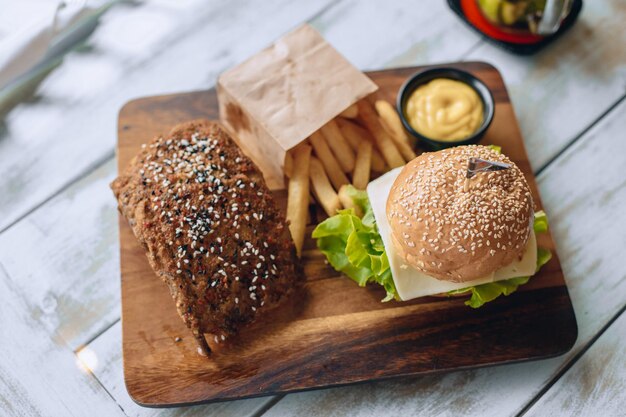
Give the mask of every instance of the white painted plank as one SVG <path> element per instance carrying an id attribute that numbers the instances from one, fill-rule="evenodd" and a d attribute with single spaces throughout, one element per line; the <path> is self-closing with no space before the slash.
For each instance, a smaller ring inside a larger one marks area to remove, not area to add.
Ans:
<path id="1" fill-rule="evenodd" d="M 411 379 L 405 381 L 380 383 L 288 395 L 269 410 L 266 416 L 314 416 L 319 414 L 361 416 L 406 415 L 420 414 L 438 416 L 513 416 L 525 407 L 558 372 L 610 319 L 626 303 L 626 266 L 623 261 L 623 249 L 626 245 L 626 222 L 615 220 L 621 218 L 626 201 L 626 185 L 623 168 L 626 164 L 626 144 L 623 140 L 623 133 L 626 129 L 626 103 L 622 103 L 539 176 L 539 185 L 545 208 L 548 214 L 576 314 L 580 334 L 575 346 L 567 355 L 544 361 Z"/>
<path id="2" fill-rule="evenodd" d="M 116 403 L 90 374 L 80 369 L 76 362 L 76 357 L 71 350 L 49 337 L 47 330 L 34 318 L 21 298 L 15 291 L 0 265 L 0 293 L 2 297 L 0 304 L 0 333 L 2 341 L 0 345 L 0 415 L 5 416 L 112 416 L 120 416 L 124 415 Z"/>
<path id="3" fill-rule="evenodd" d="M 437 0 L 429 0 L 417 2 L 410 0 L 396 0 L 389 2 L 349 0 L 341 2 L 311 22 L 336 48 L 358 67 L 364 69 L 378 69 L 396 66 L 422 65 L 430 63 L 456 61 L 481 41 L 477 34 L 465 27 L 449 9 L 445 1 Z"/>
<path id="4" fill-rule="evenodd" d="M 74 349 L 118 319 L 120 315 L 119 244 L 116 211 L 116 204 L 108 185 L 115 177 L 116 163 L 112 160 L 83 179 L 14 226 L 0 235 L 0 261 L 27 309 L 29 316 L 47 328 L 50 335 L 54 335 Z"/>
<path id="5" fill-rule="evenodd" d="M 101 24 L 83 50 L 67 56 L 63 65 L 49 76 L 39 88 L 36 100 L 20 105 L 6 116 L 4 129 L 0 129 L 0 224 L 0 231 L 32 208 L 113 152 L 116 135 L 115 129 L 117 112 L 126 101 L 135 97 L 211 87 L 220 72 L 249 56 L 304 20 L 308 19 L 328 4 L 330 0 L 306 1 L 273 0 L 261 2 L 247 1 L 205 3 L 187 8 L 166 7 L 161 3 L 144 2 L 137 5 L 120 5 L 103 17 Z"/>
<path id="6" fill-rule="evenodd" d="M 623 23 L 626 16 L 623 0 L 586 1 L 579 20 L 569 31 L 540 53 L 530 57 L 516 56 L 486 43 L 471 53 L 467 59 L 488 61 L 496 66 L 502 72 L 520 123 L 532 166 L 536 169 L 544 165 L 581 131 L 599 117 L 614 103 L 626 93 L 626 29 Z"/>
<path id="7" fill-rule="evenodd" d="M 622 314 L 560 380 L 536 403 L 523 415 L 530 417 L 563 415 L 572 416 L 592 416 L 612 417 L 623 416 L 626 407 L 626 345 L 623 338 L 626 333 L 626 314 Z"/>
<path id="8" fill-rule="evenodd" d="M 209 417 L 213 416 L 226 417 L 231 416 L 236 417 L 254 415 L 273 398 L 268 397 L 234 401 L 198 406 L 169 409 L 155 409 L 140 407 L 129 397 L 125 387 L 123 378 L 121 332 L 121 323 L 118 322 L 87 347 L 96 355 L 98 364 L 93 370 L 94 374 L 107 390 L 117 401 L 120 406 L 129 417 L 163 416 L 190 417 L 198 416 Z"/>

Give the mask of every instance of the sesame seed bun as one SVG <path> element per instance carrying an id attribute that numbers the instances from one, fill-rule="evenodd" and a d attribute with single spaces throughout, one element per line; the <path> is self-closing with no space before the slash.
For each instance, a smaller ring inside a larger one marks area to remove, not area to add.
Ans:
<path id="1" fill-rule="evenodd" d="M 486 276 L 522 256 L 529 237 L 534 210 L 530 190 L 522 172 L 509 158 L 485 146 L 470 145 L 450 148 L 437 152 L 425 153 L 408 163 L 402 170 L 392 186 L 387 202 L 386 209 L 394 246 L 409 265 L 437 279 L 455 282 L 471 281 Z M 467 165 L 470 157 L 511 164 L 511 168 L 502 171 L 479 173 L 472 178 L 467 193 L 464 188 Z"/>

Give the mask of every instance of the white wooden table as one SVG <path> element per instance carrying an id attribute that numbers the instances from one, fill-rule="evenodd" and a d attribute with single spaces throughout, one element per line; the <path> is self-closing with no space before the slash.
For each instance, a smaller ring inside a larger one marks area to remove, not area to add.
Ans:
<path id="1" fill-rule="evenodd" d="M 626 261 L 626 30 L 624 0 L 586 1 L 580 20 L 564 38 L 534 57 L 515 57 L 484 42 L 457 20 L 442 0 L 350 1 L 301 1 L 279 0 L 249 1 L 156 0 L 118 4 L 103 15 L 93 34 L 63 58 L 62 63 L 19 97 L 19 101 L 0 121 L 0 416 L 145 416 L 149 415 L 222 416 L 343 416 L 449 415 L 453 416 L 624 415 L 626 408 Z M 139 407 L 127 395 L 122 376 L 118 240 L 115 202 L 107 186 L 115 174 L 114 150 L 117 113 L 122 104 L 134 97 L 209 88 L 220 72 L 236 64 L 305 20 L 310 23 L 359 68 L 369 69 L 465 60 L 485 60 L 499 68 L 507 82 L 552 228 L 578 320 L 579 337 L 571 352 L 550 360 L 395 381 L 179 409 L 158 410 Z"/>

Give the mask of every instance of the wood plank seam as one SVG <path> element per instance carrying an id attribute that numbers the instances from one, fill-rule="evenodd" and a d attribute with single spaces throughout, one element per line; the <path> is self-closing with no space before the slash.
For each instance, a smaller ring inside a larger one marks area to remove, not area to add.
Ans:
<path id="1" fill-rule="evenodd" d="M 473 45 L 466 51 L 460 55 L 458 60 L 460 61 L 464 61 L 475 51 L 482 46 L 485 42 L 481 37 L 474 45 Z"/>
<path id="2" fill-rule="evenodd" d="M 127 415 L 124 410 L 115 397 L 111 394 L 107 388 L 97 377 L 91 370 L 87 370 L 88 375 L 95 380 L 122 411 L 126 415 Z M 79 350 L 88 345 L 91 342 L 87 342 L 75 351 L 73 353 L 77 361 L 79 360 L 78 354 L 77 354 Z M 7 276 L 9 276 L 8 272 L 2 263 L 0 261 L 0 272 Z M 108 330 L 111 326 L 106 327 L 100 334 L 104 333 L 104 331 Z M 65 343 L 63 343 L 64 347 L 71 350 Z M 120 320 L 118 318 L 114 324 Z"/>
<path id="3" fill-rule="evenodd" d="M 272 400 L 268 402 L 256 412 L 249 417 L 260 417 L 265 414 L 280 401 L 287 395 L 284 394 L 279 394 L 281 395 L 276 395 Z"/>
<path id="4" fill-rule="evenodd" d="M 99 337 L 121 321 L 121 316 L 109 324 L 107 325 L 95 334 L 84 342 L 79 345 L 80 346 L 76 348 L 75 353 L 88 346 L 92 343 Z"/>
<path id="5" fill-rule="evenodd" d="M 34 212 L 48 203 L 58 195 L 59 195 L 90 174 L 115 158 L 115 154 L 114 150 L 112 150 L 102 157 L 98 159 L 88 166 L 88 167 L 72 178 L 51 194 L 38 203 L 34 205 L 27 210 L 10 223 L 0 230 L 0 235 L 26 218 Z"/>
<path id="6" fill-rule="evenodd" d="M 131 417 L 129 414 L 127 414 L 122 406 L 107 388 L 93 372 L 89 369 L 87 371 L 88 375 L 96 381 L 102 388 L 105 392 L 114 402 L 126 416 Z M 75 352 L 75 355 L 77 359 L 77 361 L 79 360 L 78 356 Z"/>
<path id="7" fill-rule="evenodd" d="M 625 304 L 581 349 L 566 363 L 561 368 L 542 388 L 531 401 L 526 404 L 514 417 L 521 417 L 526 414 L 533 405 L 538 402 L 561 377 L 573 366 L 611 326 L 626 310 L 626 304 Z"/>
<path id="8" fill-rule="evenodd" d="M 89 369 L 85 369 L 85 373 L 89 375 L 89 377 L 94 379 L 107 394 L 112 401 L 120 408 L 125 415 L 128 415 L 124 411 L 121 406 L 118 402 L 108 390 L 99 380 Z M 71 349 L 69 345 L 63 341 L 54 343 L 61 349 L 71 352 L 76 359 L 77 363 L 80 360 L 76 352 Z M 4 276 L 9 278 L 8 272 L 2 262 L 0 262 L 0 276 Z M 7 283 L 12 284 L 11 279 L 7 279 Z M 54 337 L 51 337 L 51 341 L 53 341 Z"/>
<path id="9" fill-rule="evenodd" d="M 333 2 L 332 2 L 325 6 L 305 21 L 302 23 L 306 22 L 308 24 L 312 24 L 313 21 L 319 18 L 327 12 L 340 5 L 346 1 L 344 0 L 337 0 Z"/>
<path id="10" fill-rule="evenodd" d="M 549 167 L 555 162 L 564 154 L 576 143 L 588 133 L 592 129 L 619 107 L 619 106 L 626 98 L 626 94 L 624 94 L 616 101 L 605 111 L 597 118 L 594 120 L 568 142 L 566 143 L 564 147 L 551 158 L 542 166 L 537 169 L 535 175 L 538 177 Z"/>

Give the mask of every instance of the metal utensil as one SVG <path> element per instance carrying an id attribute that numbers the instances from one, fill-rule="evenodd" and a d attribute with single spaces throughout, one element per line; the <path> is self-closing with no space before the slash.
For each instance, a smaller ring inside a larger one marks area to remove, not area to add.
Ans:
<path id="1" fill-rule="evenodd" d="M 490 161 L 474 157 L 470 157 L 468 161 L 468 165 L 466 175 L 466 180 L 464 186 L 464 190 L 465 192 L 469 191 L 469 180 L 473 177 L 478 173 L 483 172 L 490 172 L 503 170 L 511 168 L 510 164 L 500 162 Z"/>

